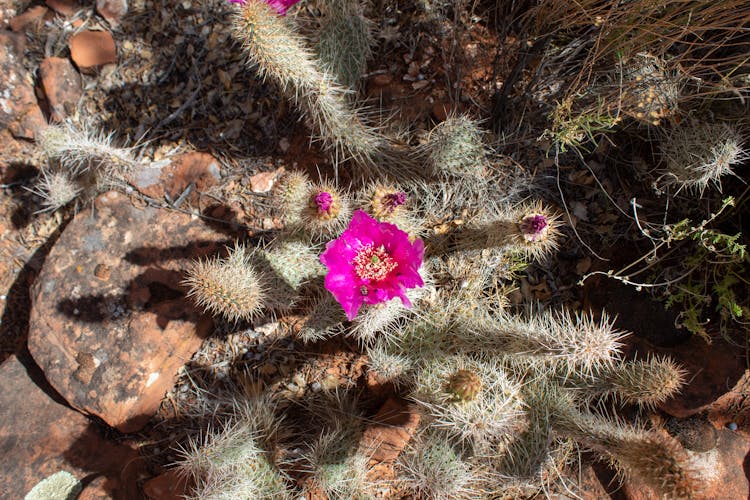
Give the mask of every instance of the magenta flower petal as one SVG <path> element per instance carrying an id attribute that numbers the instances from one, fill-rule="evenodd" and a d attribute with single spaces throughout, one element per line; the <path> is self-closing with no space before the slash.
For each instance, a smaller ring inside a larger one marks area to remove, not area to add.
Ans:
<path id="1" fill-rule="evenodd" d="M 296 4 L 300 0 L 266 0 L 269 5 L 281 15 L 285 15 L 287 11 L 292 5 Z"/>
<path id="2" fill-rule="evenodd" d="M 329 269 L 325 279 L 325 286 L 334 296 L 341 305 L 350 321 L 354 318 L 362 304 L 376 304 L 390 300 L 396 297 L 400 298 L 405 306 L 410 307 L 411 303 L 406 294 L 407 289 L 423 286 L 423 281 L 419 273 L 424 254 L 424 245 L 420 239 L 410 243 L 408 234 L 393 224 L 378 221 L 361 210 L 356 210 L 349 225 L 339 238 L 328 243 L 325 250 L 320 257 L 321 262 Z"/>
<path id="3" fill-rule="evenodd" d="M 298 2 L 300 0 L 264 0 L 268 5 L 280 15 L 284 16 L 290 7 Z M 238 3 L 244 5 L 249 0 L 227 0 L 231 3 Z"/>

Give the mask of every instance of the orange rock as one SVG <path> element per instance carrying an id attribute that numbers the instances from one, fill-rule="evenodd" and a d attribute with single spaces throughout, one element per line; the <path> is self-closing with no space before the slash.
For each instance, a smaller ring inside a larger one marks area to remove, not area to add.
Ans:
<path id="1" fill-rule="evenodd" d="M 46 126 L 46 122 L 38 105 L 32 84 L 32 79 L 23 63 L 24 59 L 25 37 L 22 33 L 0 32 L 0 88 L 0 130 L 7 129 L 17 138 L 32 139 Z"/>
<path id="2" fill-rule="evenodd" d="M 385 86 L 391 83 L 393 79 L 392 75 L 385 73 L 387 74 L 381 74 L 377 75 L 372 78 L 372 82 L 374 85 L 381 86 Z"/>
<path id="3" fill-rule="evenodd" d="M 99 417 L 122 432 L 133 432 L 141 428 L 157 410 L 166 391 L 173 386 L 179 369 L 195 352 L 211 328 L 211 320 L 197 311 L 180 286 L 185 266 L 194 259 L 217 253 L 226 243 L 226 236 L 188 215 L 149 208 L 137 209 L 125 195 L 112 192 L 101 195 L 95 202 L 96 211 L 80 211 L 62 233 L 47 257 L 33 289 L 28 338 L 29 350 L 51 384 L 73 408 Z M 109 280 L 101 280 L 95 270 L 102 265 L 110 267 Z"/>
<path id="4" fill-rule="evenodd" d="M 127 13 L 128 9 L 127 0 L 96 0 L 96 9 L 99 14 L 106 19 L 109 24 L 114 27 L 119 26 L 123 16 Z"/>
<path id="5" fill-rule="evenodd" d="M 696 498 L 703 500 L 724 499 L 747 498 L 750 485 L 747 475 L 747 457 L 750 452 L 750 443 L 739 434 L 728 430 L 720 430 L 717 446 L 708 452 L 700 453 L 689 453 L 690 463 L 701 483 L 699 492 Z"/>
<path id="6" fill-rule="evenodd" d="M 450 103 L 438 102 L 433 105 L 431 109 L 431 115 L 437 122 L 441 122 L 445 121 L 450 114 L 453 108 Z"/>
<path id="7" fill-rule="evenodd" d="M 176 470 L 172 469 L 162 474 L 147 481 L 144 485 L 144 493 L 152 500 L 182 500 L 188 493 L 189 485 L 186 477 L 178 473 Z"/>
<path id="8" fill-rule="evenodd" d="M 66 17 L 70 17 L 74 15 L 77 11 L 81 9 L 81 5 L 75 0 L 46 0 L 45 3 L 52 9 L 56 12 Z"/>
<path id="9" fill-rule="evenodd" d="M 33 7 L 21 14 L 10 19 L 9 24 L 13 32 L 19 32 L 33 23 L 42 24 L 44 16 L 48 12 L 48 8 L 40 5 Z"/>
<path id="10" fill-rule="evenodd" d="M 43 60 L 39 67 L 39 76 L 42 90 L 46 98 L 51 121 L 56 122 L 62 121 L 68 116 L 74 113 L 82 94 L 82 84 L 80 76 L 68 59 L 54 57 L 50 57 Z"/>
<path id="11" fill-rule="evenodd" d="M 750 450 L 750 443 L 739 435 L 727 430 L 719 431 L 718 445 L 713 449 L 706 452 L 688 452 L 689 467 L 696 481 L 696 489 L 693 496 L 696 500 L 741 499 L 747 498 L 750 485 L 744 467 L 745 458 Z M 634 476 L 624 482 L 620 491 L 627 500 L 659 500 L 666 497 L 640 482 L 638 478 Z"/>
<path id="12" fill-rule="evenodd" d="M 420 421 L 420 416 L 414 407 L 394 398 L 389 398 L 383 405 L 365 430 L 360 442 L 360 449 L 371 456 L 371 462 L 394 462 L 407 445 L 416 431 Z"/>
<path id="13" fill-rule="evenodd" d="M 0 404 L 3 414 L 0 424 L 0 488 L 3 498 L 22 498 L 40 481 L 61 470 L 65 470 L 82 481 L 86 478 L 101 477 L 97 484 L 86 484 L 87 495 L 83 494 L 77 498 L 139 498 L 135 483 L 143 462 L 139 461 L 137 451 L 129 446 L 108 441 L 103 437 L 96 426 L 81 414 L 58 402 L 59 397 L 50 387 L 27 354 L 19 358 L 13 355 L 0 366 L 0 378 L 9 390 L 0 391 Z"/>
<path id="14" fill-rule="evenodd" d="M 35 140 L 43 129 L 47 127 L 47 123 L 40 108 L 35 103 L 28 107 L 23 112 L 18 115 L 17 120 L 8 127 L 14 137 L 25 139 Z"/>
<path id="15" fill-rule="evenodd" d="M 661 405 L 660 409 L 675 417 L 682 418 L 688 417 L 707 410 L 714 402 L 727 393 L 743 375 L 745 371 L 744 361 L 739 355 L 736 349 L 719 339 L 709 345 L 697 336 L 693 336 L 687 342 L 671 348 L 662 348 L 652 347 L 648 349 L 651 353 L 666 355 L 681 365 L 687 372 L 685 379 L 686 383 L 680 392 Z M 646 351 L 641 350 L 639 342 L 639 350 L 643 355 Z"/>
<path id="16" fill-rule="evenodd" d="M 71 58 L 81 72 L 89 74 L 95 73 L 97 69 L 107 64 L 117 63 L 115 43 L 110 33 L 105 31 L 84 31 L 71 37 L 69 43 Z"/>
<path id="17" fill-rule="evenodd" d="M 271 190 L 278 177 L 284 172 L 284 168 L 282 167 L 274 171 L 266 172 L 260 172 L 254 175 L 249 178 L 249 183 L 251 191 L 258 193 L 265 193 Z"/>
<path id="18" fill-rule="evenodd" d="M 195 202 L 198 198 L 198 193 L 218 184 L 221 179 L 220 165 L 216 159 L 208 153 L 196 152 L 190 152 L 175 157 L 165 166 L 148 166 L 135 173 L 131 180 L 140 192 L 152 198 L 163 199 L 167 194 L 173 202 L 187 189 L 190 184 L 194 184 L 194 191 L 187 198 L 187 202 Z"/>
<path id="19" fill-rule="evenodd" d="M 750 370 L 745 370 L 743 375 L 730 391 L 719 398 L 710 406 L 709 410 L 708 417 L 712 424 L 718 428 L 723 428 L 732 424 L 736 425 L 736 431 L 741 434 L 747 439 L 750 439 L 750 397 Z"/>

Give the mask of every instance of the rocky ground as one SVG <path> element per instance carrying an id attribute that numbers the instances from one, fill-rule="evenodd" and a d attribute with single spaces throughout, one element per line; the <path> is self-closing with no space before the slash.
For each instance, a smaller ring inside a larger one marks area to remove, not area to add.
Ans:
<path id="1" fill-rule="evenodd" d="M 309 143 L 309 132 L 288 102 L 246 68 L 231 39 L 226 6 L 219 1 L 107 0 L 79 4 L 74 0 L 48 0 L 44 3 L 11 0 L 0 6 L 0 169 L 2 180 L 0 200 L 0 382 L 0 497 L 20 498 L 45 477 L 64 469 L 85 483 L 80 498 L 177 498 L 186 486 L 168 467 L 179 458 L 178 447 L 204 429 L 205 421 L 194 417 L 195 393 L 219 391 L 228 380 L 241 380 L 250 395 L 265 388 L 293 400 L 307 394 L 352 387 L 362 389 L 370 423 L 359 445 L 371 450 L 373 474 L 385 475 L 417 427 L 419 414 L 366 371 L 366 360 L 353 343 L 342 340 L 303 346 L 294 336 L 296 317 L 267 317 L 238 327 L 205 317 L 186 299 L 182 271 L 192 259 L 214 255 L 239 238 L 258 237 L 280 226 L 269 201 L 276 181 L 287 170 L 331 169 L 325 155 Z M 643 248 L 619 234 L 626 225 L 601 192 L 617 193 L 614 203 L 626 207 L 631 196 L 648 196 L 604 166 L 608 153 L 603 145 L 585 166 L 569 157 L 558 165 L 545 155 L 549 143 L 515 134 L 508 161 L 539 182 L 538 194 L 566 214 L 563 244 L 555 259 L 527 268 L 511 298 L 517 308 L 537 300 L 547 305 L 619 314 L 618 326 L 634 333 L 627 341 L 630 354 L 669 354 L 689 371 L 684 392 L 658 408 L 653 414 L 713 476 L 707 478 L 706 498 L 746 498 L 750 492 L 750 379 L 745 350 L 716 336 L 712 344 L 675 328 L 674 315 L 644 293 L 600 276 L 577 283 L 589 271 L 614 269 L 633 260 Z M 490 118 L 504 75 L 512 74 L 521 40 L 497 32 L 490 23 L 469 20 L 460 32 L 446 20 L 444 30 L 418 31 L 424 19 L 383 2 L 385 21 L 373 28 L 379 45 L 363 82 L 362 95 L 422 131 L 456 110 Z M 35 140 L 46 127 L 70 117 L 93 117 L 102 129 L 143 145 L 137 152 L 148 167 L 79 210 L 45 212 L 33 189 L 43 158 Z M 586 498 L 656 498 L 634 479 L 618 487 L 605 463 L 591 462 L 580 472 Z"/>

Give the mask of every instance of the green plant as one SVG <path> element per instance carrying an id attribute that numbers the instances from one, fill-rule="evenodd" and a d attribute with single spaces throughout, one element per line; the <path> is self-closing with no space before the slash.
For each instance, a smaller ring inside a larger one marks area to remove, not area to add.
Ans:
<path id="1" fill-rule="evenodd" d="M 728 214 L 735 205 L 734 197 L 723 198 L 720 208 L 697 224 L 687 218 L 674 223 L 656 227 L 639 222 L 643 234 L 652 241 L 654 246 L 648 254 L 617 271 L 594 272 L 584 275 L 580 283 L 594 275 L 603 275 L 640 289 L 653 289 L 664 301 L 666 308 L 679 308 L 678 325 L 710 342 L 711 338 L 706 330 L 707 317 L 711 304 L 722 320 L 721 333 L 725 333 L 725 322 L 738 321 L 750 314 L 750 310 L 737 296 L 736 287 L 746 283 L 743 275 L 749 259 L 745 244 L 740 243 L 741 233 L 729 235 L 711 227 L 723 216 Z M 653 280 L 639 279 L 639 275 L 646 276 L 649 271 L 653 276 Z"/>
<path id="2" fill-rule="evenodd" d="M 401 472 L 401 480 L 405 488 L 416 496 L 440 500 L 478 498 L 481 494 L 480 471 L 475 469 L 461 457 L 461 453 L 456 450 L 453 443 L 440 434 L 427 432 L 418 437 L 416 442 L 410 446 L 399 460 L 399 468 Z"/>
<path id="3" fill-rule="evenodd" d="M 277 499 L 294 498 L 286 485 L 286 476 L 278 467 L 272 454 L 279 432 L 280 420 L 276 413 L 276 404 L 266 396 L 253 399 L 234 400 L 230 404 L 231 416 L 222 423 L 220 429 L 209 429 L 202 439 L 193 439 L 181 452 L 183 458 L 178 464 L 178 471 L 196 484 L 188 498 L 220 500 L 247 497 L 263 499 Z"/>

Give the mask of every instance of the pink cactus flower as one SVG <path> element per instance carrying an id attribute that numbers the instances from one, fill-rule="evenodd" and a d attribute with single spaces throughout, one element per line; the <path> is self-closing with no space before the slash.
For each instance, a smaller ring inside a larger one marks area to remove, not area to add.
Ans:
<path id="1" fill-rule="evenodd" d="M 520 229 L 524 239 L 530 242 L 535 242 L 541 240 L 546 234 L 549 228 L 549 224 L 546 217 L 541 214 L 534 214 L 524 217 L 520 224 Z"/>
<path id="2" fill-rule="evenodd" d="M 314 201 L 317 207 L 319 212 L 323 213 L 330 214 L 334 201 L 332 196 L 330 193 L 323 191 L 315 196 Z"/>
<path id="3" fill-rule="evenodd" d="M 298 2 L 300 0 L 265 0 L 266 3 L 280 15 L 284 16 L 290 7 Z M 244 5 L 248 0 L 229 0 L 230 3 L 238 3 Z M 249 0 L 252 1 L 258 1 L 256 0 Z"/>
<path id="4" fill-rule="evenodd" d="M 383 202 L 383 204 L 388 210 L 392 212 L 398 207 L 405 204 L 406 200 L 406 192 L 396 192 L 385 195 Z"/>
<path id="5" fill-rule="evenodd" d="M 423 286 L 423 281 L 418 271 L 422 263 L 424 254 L 424 245 L 420 239 L 410 242 L 408 234 L 393 224 L 378 221 L 361 210 L 356 210 L 347 228 L 338 239 L 329 242 L 319 260 L 329 269 L 325 279 L 325 286 L 342 306 L 349 320 L 354 319 L 362 303 L 375 304 L 387 301 L 398 296 L 406 307 L 410 307 L 411 303 L 406 294 L 406 290 Z"/>

